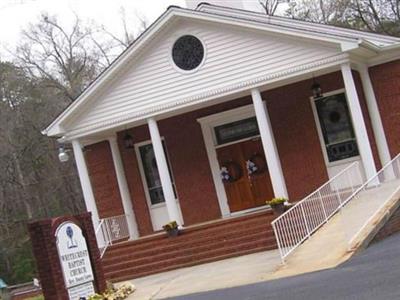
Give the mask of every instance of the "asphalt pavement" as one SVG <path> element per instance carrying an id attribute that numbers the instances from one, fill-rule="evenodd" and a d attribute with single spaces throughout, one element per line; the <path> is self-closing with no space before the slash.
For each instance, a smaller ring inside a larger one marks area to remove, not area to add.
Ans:
<path id="1" fill-rule="evenodd" d="M 331 300 L 346 300 L 350 299 L 355 300 L 378 300 L 382 299 L 387 300 L 400 300 L 400 234 L 396 234 L 380 242 L 373 244 L 368 248 L 358 255 L 336 268 L 282 279 L 243 286 L 171 298 L 177 300 L 211 300 L 215 299 L 228 300 L 262 300 L 266 299 L 293 300 L 312 300 L 316 299 Z"/>

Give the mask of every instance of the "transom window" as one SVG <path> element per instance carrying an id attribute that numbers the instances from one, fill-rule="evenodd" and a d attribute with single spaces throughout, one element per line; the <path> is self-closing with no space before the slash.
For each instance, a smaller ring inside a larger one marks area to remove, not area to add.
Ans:
<path id="1" fill-rule="evenodd" d="M 352 123 L 345 95 L 346 94 L 342 93 L 318 99 L 315 102 L 318 116 L 329 162 L 332 162 L 359 155 L 356 138 L 354 132 Z"/>
<path id="2" fill-rule="evenodd" d="M 153 205 L 165 202 L 165 198 L 163 193 L 162 186 L 157 165 L 156 161 L 153 147 L 151 143 L 147 144 L 139 147 L 139 151 L 143 168 L 151 203 Z M 176 198 L 175 186 L 165 145 L 163 140 L 163 146 L 164 152 L 167 158 L 168 169 L 170 174 L 171 179 L 174 190 L 175 198 Z"/>
<path id="3" fill-rule="evenodd" d="M 224 144 L 243 139 L 259 135 L 259 130 L 257 122 L 256 117 L 253 117 L 241 120 L 218 126 L 214 128 L 216 139 L 218 145 Z"/>

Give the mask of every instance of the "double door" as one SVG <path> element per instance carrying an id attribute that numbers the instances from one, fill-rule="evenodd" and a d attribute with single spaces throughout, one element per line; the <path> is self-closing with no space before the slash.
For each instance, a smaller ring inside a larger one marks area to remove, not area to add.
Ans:
<path id="1" fill-rule="evenodd" d="M 221 180 L 223 180 L 229 206 L 231 212 L 239 211 L 265 205 L 265 202 L 272 199 L 274 195 L 266 161 L 261 141 L 259 137 L 253 139 L 217 148 L 217 155 L 221 171 Z"/>

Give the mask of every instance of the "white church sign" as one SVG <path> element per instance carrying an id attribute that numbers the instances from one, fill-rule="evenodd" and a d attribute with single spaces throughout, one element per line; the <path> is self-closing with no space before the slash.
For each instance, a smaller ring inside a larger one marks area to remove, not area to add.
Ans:
<path id="1" fill-rule="evenodd" d="M 83 236 L 81 228 L 72 222 L 64 222 L 57 228 L 56 233 L 57 247 L 64 278 L 65 285 L 68 290 L 69 298 L 74 300 L 87 297 L 95 293 L 93 283 L 94 277 L 89 254 L 85 237 Z"/>

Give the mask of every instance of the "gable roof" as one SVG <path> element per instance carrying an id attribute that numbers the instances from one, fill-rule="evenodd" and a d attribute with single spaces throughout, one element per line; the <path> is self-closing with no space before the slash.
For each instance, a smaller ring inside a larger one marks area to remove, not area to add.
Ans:
<path id="1" fill-rule="evenodd" d="M 284 35 L 296 38 L 300 38 L 312 40 L 331 45 L 337 45 L 344 51 L 358 51 L 362 48 L 364 52 L 375 54 L 386 48 L 389 49 L 400 45 L 400 39 L 382 35 L 335 27 L 326 25 L 316 24 L 279 17 L 273 17 L 258 13 L 206 4 L 201 4 L 196 10 L 192 10 L 175 7 L 171 7 L 162 15 L 140 36 L 136 39 L 134 43 L 115 60 L 87 89 L 48 126 L 42 133 L 51 136 L 60 136 L 65 133 L 62 125 L 69 120 L 79 111 L 85 106 L 86 102 L 98 92 L 106 87 L 108 82 L 117 77 L 128 63 L 135 58 L 148 43 L 154 39 L 161 30 L 173 24 L 176 20 L 181 19 L 197 20 L 239 26 L 267 32 L 278 35 Z"/>

